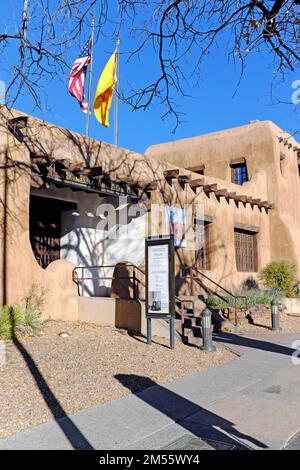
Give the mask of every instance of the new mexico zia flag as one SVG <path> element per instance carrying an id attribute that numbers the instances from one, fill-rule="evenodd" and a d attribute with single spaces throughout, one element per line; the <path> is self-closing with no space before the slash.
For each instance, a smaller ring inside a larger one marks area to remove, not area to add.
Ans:
<path id="1" fill-rule="evenodd" d="M 116 68 L 117 54 L 118 53 L 114 52 L 108 61 L 99 79 L 95 93 L 93 106 L 95 115 L 97 119 L 103 126 L 108 127 L 109 125 L 109 111 L 110 109 L 114 91 L 114 87 L 117 79 L 116 76 Z"/>

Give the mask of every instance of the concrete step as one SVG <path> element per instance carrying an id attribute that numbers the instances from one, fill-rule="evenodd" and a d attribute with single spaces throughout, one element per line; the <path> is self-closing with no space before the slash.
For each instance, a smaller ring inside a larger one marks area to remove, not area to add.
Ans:
<path id="1" fill-rule="evenodd" d="M 192 327 L 183 327 L 183 330 L 184 336 L 193 337 L 201 337 L 202 335 L 202 330 L 200 326 L 194 326 Z"/>
<path id="2" fill-rule="evenodd" d="M 182 342 L 187 345 L 192 345 L 200 347 L 202 344 L 201 328 L 199 327 L 195 327 L 191 328 L 184 328 L 183 330 Z"/>
<path id="3" fill-rule="evenodd" d="M 193 316 L 194 317 L 189 317 L 184 319 L 183 324 L 184 327 L 189 328 L 196 326 L 201 326 L 201 317 Z"/>

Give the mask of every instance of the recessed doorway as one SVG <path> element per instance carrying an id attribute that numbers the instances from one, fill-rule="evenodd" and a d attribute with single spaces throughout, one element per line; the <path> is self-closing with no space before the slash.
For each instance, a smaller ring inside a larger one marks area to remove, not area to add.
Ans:
<path id="1" fill-rule="evenodd" d="M 77 204 L 70 202 L 52 198 L 30 195 L 30 240 L 33 252 L 40 266 L 45 268 L 53 261 L 60 259 L 61 235 L 61 222 L 62 212 L 77 209 Z"/>

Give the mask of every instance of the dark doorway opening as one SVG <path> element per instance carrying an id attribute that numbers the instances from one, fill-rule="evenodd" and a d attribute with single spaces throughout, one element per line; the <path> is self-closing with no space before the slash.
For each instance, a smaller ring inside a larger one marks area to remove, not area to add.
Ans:
<path id="1" fill-rule="evenodd" d="M 77 209 L 77 204 L 71 202 L 50 198 L 32 195 L 30 197 L 30 209 L 29 213 L 30 219 L 30 240 L 33 252 L 37 260 L 41 267 L 46 268 L 51 262 L 60 258 L 61 223 L 62 212 Z"/>

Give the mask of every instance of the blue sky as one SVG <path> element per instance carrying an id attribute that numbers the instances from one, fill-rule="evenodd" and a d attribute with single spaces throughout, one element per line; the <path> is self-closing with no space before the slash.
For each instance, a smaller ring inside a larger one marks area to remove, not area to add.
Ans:
<path id="1" fill-rule="evenodd" d="M 300 72 L 288 73 L 282 83 L 273 69 L 271 55 L 249 54 L 243 78 L 238 87 L 239 67 L 228 61 L 226 50 L 219 46 L 214 49 L 214 53 L 207 57 L 202 69 L 202 75 L 198 83 L 192 79 L 185 87 L 185 91 L 191 96 L 185 97 L 174 95 L 179 111 L 185 114 L 181 117 L 185 122 L 181 124 L 173 135 L 174 122 L 172 118 L 161 119 L 164 110 L 157 104 L 146 111 L 133 111 L 121 102 L 119 112 L 119 145 L 142 153 L 149 145 L 202 134 L 245 124 L 254 119 L 264 120 L 270 119 L 286 130 L 293 133 L 300 128 L 298 106 L 290 104 L 279 103 L 276 101 L 291 102 L 292 87 L 293 80 L 300 80 Z M 15 107 L 77 132 L 85 133 L 85 116 L 80 110 L 77 101 L 69 95 L 67 89 L 68 70 L 64 75 L 52 81 L 43 83 L 47 88 L 48 111 L 33 110 L 33 102 L 26 96 L 21 96 Z M 148 50 L 146 56 L 128 63 L 122 54 L 120 62 L 120 89 L 128 88 L 128 83 L 141 83 L 152 74 L 157 66 L 157 58 Z M 100 74 L 115 45 L 113 39 L 100 37 L 94 49 L 94 69 L 92 89 L 93 94 Z M 113 107 L 110 118 L 111 126 L 107 129 L 101 126 L 92 114 L 91 120 L 91 136 L 97 139 L 113 143 Z M 129 49 L 134 42 L 127 37 L 125 23 L 121 38 L 121 53 Z M 12 15 L 17 2 L 13 0 L 8 3 L 0 21 L 3 27 L 4 21 Z M 74 42 L 67 59 L 71 66 L 80 48 Z M 5 68 L 1 59 L 0 79 L 8 80 L 9 66 Z M 17 56 L 13 48 L 10 52 L 9 61 L 13 62 Z M 190 57 L 190 67 L 196 58 Z M 271 86 L 273 82 L 273 98 L 271 94 Z M 82 43 L 86 41 L 87 37 L 82 37 Z"/>

